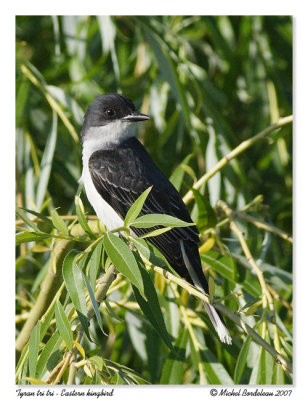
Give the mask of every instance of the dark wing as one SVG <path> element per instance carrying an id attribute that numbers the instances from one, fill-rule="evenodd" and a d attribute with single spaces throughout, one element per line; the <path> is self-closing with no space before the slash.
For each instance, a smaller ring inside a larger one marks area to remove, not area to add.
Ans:
<path id="1" fill-rule="evenodd" d="M 192 222 L 189 213 L 178 192 L 170 182 L 157 167 L 141 143 L 135 138 L 131 138 L 115 149 L 97 151 L 90 157 L 89 168 L 93 182 L 97 190 L 103 198 L 117 213 L 123 220 L 131 206 L 135 201 L 148 187 L 153 186 L 146 200 L 140 215 L 152 213 L 168 214 L 187 222 Z M 202 283 L 207 286 L 201 267 L 198 249 L 199 236 L 196 226 L 181 228 L 175 228 L 159 236 L 146 239 L 157 247 L 165 256 L 173 268 L 181 275 L 193 283 L 187 271 L 183 258 L 180 245 L 180 240 L 184 243 L 187 254 L 190 258 Z M 154 229 L 132 229 L 138 236 Z"/>

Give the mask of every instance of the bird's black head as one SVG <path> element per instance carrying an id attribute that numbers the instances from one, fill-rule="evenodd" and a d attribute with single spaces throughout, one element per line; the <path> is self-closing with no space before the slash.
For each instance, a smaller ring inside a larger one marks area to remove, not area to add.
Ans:
<path id="1" fill-rule="evenodd" d="M 106 93 L 108 94 L 101 95 L 95 98 L 95 99 L 89 107 L 84 117 L 84 122 L 81 134 L 83 137 L 87 128 L 103 126 L 118 120 L 125 122 L 135 122 L 147 120 L 151 117 L 139 112 L 132 101 L 128 98 L 120 94 L 114 93 Z"/>

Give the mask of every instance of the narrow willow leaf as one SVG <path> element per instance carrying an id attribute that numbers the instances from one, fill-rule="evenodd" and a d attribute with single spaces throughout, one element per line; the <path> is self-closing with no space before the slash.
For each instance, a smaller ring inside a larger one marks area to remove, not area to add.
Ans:
<path id="1" fill-rule="evenodd" d="M 92 289 L 95 291 L 96 283 L 97 276 L 100 268 L 101 268 L 101 260 L 102 254 L 103 242 L 101 239 L 93 251 L 87 264 L 87 276 L 89 277 L 89 281 Z"/>
<path id="2" fill-rule="evenodd" d="M 171 267 L 167 260 L 161 252 L 154 246 L 143 239 L 139 238 L 130 237 L 131 240 L 134 244 L 138 251 L 140 255 L 146 259 L 152 264 L 156 266 L 160 267 L 168 271 L 169 271 L 176 276 L 179 277 L 179 276 L 175 270 Z"/>
<path id="3" fill-rule="evenodd" d="M 20 208 L 17 207 L 16 209 L 16 213 L 20 219 L 21 219 L 30 227 L 35 231 L 38 232 L 42 233 L 35 223 L 30 220 L 27 216 L 25 212 Z"/>
<path id="4" fill-rule="evenodd" d="M 177 100 L 181 105 L 181 108 L 184 112 L 185 117 L 188 128 L 191 128 L 190 113 L 188 105 L 186 93 L 181 83 L 172 58 L 170 57 L 169 52 L 166 48 L 166 43 L 151 29 L 147 25 L 143 25 L 146 31 L 146 36 L 153 50 L 156 59 L 162 73 L 169 84 L 174 95 Z"/>
<path id="5" fill-rule="evenodd" d="M 40 241 L 45 240 L 45 239 L 54 237 L 54 235 L 51 235 L 43 233 L 33 232 L 22 232 L 17 234 L 16 234 L 15 238 L 16 242 L 16 245 L 19 245 L 20 243 L 24 243 L 36 241 Z"/>
<path id="6" fill-rule="evenodd" d="M 29 377 L 25 377 L 25 380 L 35 385 L 46 385 L 47 383 L 39 379 Z"/>
<path id="7" fill-rule="evenodd" d="M 55 332 L 50 338 L 47 342 L 43 348 L 43 349 L 37 363 L 37 375 L 40 379 L 41 378 L 43 377 L 47 370 L 47 368 L 48 360 L 52 357 L 55 352 L 59 350 L 61 343 L 63 339 L 62 338 L 58 332 Z"/>
<path id="8" fill-rule="evenodd" d="M 279 385 L 283 385 L 286 383 L 285 380 L 285 373 L 281 365 L 277 364 L 274 365 L 273 375 L 272 384 Z"/>
<path id="9" fill-rule="evenodd" d="M 25 208 L 19 208 L 27 212 L 28 213 L 29 213 L 34 215 L 43 221 L 48 224 L 52 227 L 54 227 L 52 221 L 48 218 L 42 214 L 32 210 Z"/>
<path id="10" fill-rule="evenodd" d="M 208 251 L 206 254 L 202 254 L 201 257 L 202 260 L 212 267 L 215 271 L 219 273 L 224 277 L 236 283 L 238 277 L 237 275 L 237 271 L 235 263 L 232 257 L 224 256 L 216 252 L 212 251 Z"/>
<path id="11" fill-rule="evenodd" d="M 213 237 L 209 237 L 199 248 L 199 253 L 205 253 L 211 250 L 213 247 L 215 243 L 215 238 Z"/>
<path id="12" fill-rule="evenodd" d="M 245 340 L 244 344 L 242 346 L 236 362 L 234 376 L 234 383 L 236 384 L 240 384 L 240 381 L 243 373 L 245 369 L 247 358 L 248 355 L 251 342 L 251 338 L 249 335 Z"/>
<path id="13" fill-rule="evenodd" d="M 260 381 L 261 384 L 265 384 L 267 385 L 271 384 L 273 375 L 274 361 L 273 357 L 263 348 L 262 347 L 261 360 Z M 268 331 L 267 330 L 266 336 L 266 340 L 270 345 L 270 336 Z"/>
<path id="14" fill-rule="evenodd" d="M 262 305 L 263 301 L 262 300 L 258 300 L 260 301 L 257 301 L 249 307 L 246 309 L 245 314 L 246 315 L 251 315 L 255 313 L 257 309 L 258 309 L 263 306 Z"/>
<path id="15" fill-rule="evenodd" d="M 56 324 L 59 332 L 62 338 L 65 342 L 68 349 L 72 351 L 73 345 L 73 336 L 70 325 L 69 321 L 60 302 L 58 300 L 55 307 L 55 312 Z"/>
<path id="16" fill-rule="evenodd" d="M 52 220 L 53 224 L 57 230 L 67 236 L 69 235 L 69 231 L 65 223 L 61 217 L 57 212 L 55 209 L 52 214 Z"/>
<path id="17" fill-rule="evenodd" d="M 141 309 L 145 315 L 149 320 L 154 328 L 160 336 L 164 341 L 168 347 L 172 349 L 173 347 L 171 343 L 170 336 L 166 328 L 162 312 L 160 306 L 156 291 L 152 281 L 148 273 L 144 268 L 140 266 L 139 268 L 142 276 L 145 298 L 141 296 L 139 290 L 135 287 L 133 287 L 135 297 Z"/>
<path id="18" fill-rule="evenodd" d="M 95 356 L 90 357 L 89 360 L 91 363 L 97 367 L 99 371 L 102 371 L 104 364 L 105 364 L 103 358 L 97 355 L 93 355 Z"/>
<path id="19" fill-rule="evenodd" d="M 203 362 L 204 369 L 209 379 L 209 383 L 214 384 L 230 385 L 234 384 L 232 379 L 222 363 L 220 363 L 211 351 L 206 347 L 202 351 L 202 359 L 205 358 L 205 362 Z"/>
<path id="20" fill-rule="evenodd" d="M 44 321 L 40 320 L 40 341 L 43 341 L 45 335 L 48 330 L 51 321 L 54 316 L 54 313 L 55 305 L 53 305 L 48 312 L 48 313 L 46 316 L 44 313 Z"/>
<path id="21" fill-rule="evenodd" d="M 185 363 L 186 359 L 185 355 L 188 338 L 188 331 L 186 330 L 182 330 L 174 345 L 175 350 L 171 351 L 167 359 L 164 364 L 160 381 L 160 384 L 171 384 L 175 385 L 183 383 L 183 377 L 185 369 Z"/>
<path id="22" fill-rule="evenodd" d="M 54 156 L 57 138 L 57 130 L 58 132 L 57 125 L 58 119 L 57 115 L 55 111 L 53 111 L 53 117 L 51 130 L 47 139 L 47 140 L 42 158 L 40 168 L 40 173 L 39 178 L 36 195 L 36 201 L 37 209 L 40 210 L 46 193 L 50 176 L 51 169 L 52 167 L 52 163 Z"/>
<path id="23" fill-rule="evenodd" d="M 85 332 L 89 340 L 92 341 L 90 337 L 89 330 L 87 315 L 87 308 L 85 294 L 85 286 L 83 276 L 84 276 L 81 270 L 76 263 L 75 259 L 78 253 L 74 250 L 71 250 L 64 259 L 63 264 L 62 271 L 67 290 L 72 301 L 77 311 L 80 321 Z"/>
<path id="24" fill-rule="evenodd" d="M 188 165 L 189 162 L 192 156 L 192 154 L 187 155 L 185 158 L 179 166 L 174 170 L 169 178 L 170 182 L 174 185 L 177 190 L 180 191 L 183 181 L 185 173 L 185 170 L 183 169 L 183 165 Z"/>
<path id="25" fill-rule="evenodd" d="M 96 317 L 98 323 L 100 328 L 104 335 L 109 336 L 104 332 L 103 328 L 103 325 L 100 313 L 97 302 L 89 281 L 85 275 L 84 274 L 84 279 L 87 287 L 91 302 L 92 302 L 93 307 Z"/>
<path id="26" fill-rule="evenodd" d="M 124 374 L 130 375 L 134 377 L 143 383 L 148 384 L 150 383 L 142 377 L 139 373 L 132 369 L 126 366 L 110 360 L 105 359 L 104 362 L 106 366 L 112 370 L 116 370 L 120 371 Z"/>
<path id="27" fill-rule="evenodd" d="M 89 234 L 91 238 L 95 238 L 95 236 L 90 228 L 85 216 L 83 204 L 79 196 L 75 196 L 75 205 L 77 217 L 80 224 L 84 231 Z"/>
<path id="28" fill-rule="evenodd" d="M 191 226 L 196 224 L 192 223 L 186 222 L 172 216 L 163 214 L 146 214 L 136 219 L 131 225 L 132 226 L 136 228 L 151 228 L 155 226 L 159 226 L 159 225 L 171 227 L 186 227 Z"/>
<path id="29" fill-rule="evenodd" d="M 81 355 L 82 355 L 83 359 L 85 359 L 85 351 L 84 349 L 78 341 L 74 340 L 73 342 L 75 347 L 76 347 Z"/>
<path id="30" fill-rule="evenodd" d="M 36 374 L 36 370 L 38 354 L 40 341 L 40 322 L 38 321 L 31 333 L 29 340 L 29 373 L 32 378 L 35 378 Z"/>
<path id="31" fill-rule="evenodd" d="M 152 186 L 151 186 L 142 193 L 133 204 L 128 211 L 125 218 L 124 222 L 124 226 L 127 227 L 133 222 L 134 222 L 140 213 L 145 202 L 152 188 Z"/>
<path id="32" fill-rule="evenodd" d="M 173 228 L 171 227 L 167 227 L 163 228 L 160 228 L 152 231 L 139 237 L 141 239 L 143 239 L 151 237 L 158 236 L 166 232 L 167 232 Z"/>
<path id="33" fill-rule="evenodd" d="M 106 299 L 105 298 L 104 302 L 111 317 L 122 323 L 125 321 L 117 315 L 114 311 L 110 305 L 108 300 Z"/>
<path id="34" fill-rule="evenodd" d="M 204 198 L 204 196 L 200 194 L 200 192 L 192 188 L 191 190 L 192 190 L 197 205 L 198 213 L 197 218 L 197 222 L 198 228 L 202 231 L 211 227 L 215 227 L 217 220 L 216 214 L 208 200 Z"/>
<path id="35" fill-rule="evenodd" d="M 111 260 L 114 265 L 132 284 L 136 286 L 142 295 L 143 297 L 144 295 L 143 280 L 135 258 L 132 252 L 125 242 L 111 232 L 107 232 L 104 236 L 103 240 L 103 244 L 106 251 Z"/>
<path id="36" fill-rule="evenodd" d="M 74 305 L 77 311 L 78 311 L 86 316 L 87 314 L 87 310 L 85 294 L 85 288 L 83 276 L 82 272 L 75 262 L 75 258 L 79 253 L 75 250 L 71 250 L 66 256 L 63 262 L 63 276 L 66 286 L 67 290 Z"/>

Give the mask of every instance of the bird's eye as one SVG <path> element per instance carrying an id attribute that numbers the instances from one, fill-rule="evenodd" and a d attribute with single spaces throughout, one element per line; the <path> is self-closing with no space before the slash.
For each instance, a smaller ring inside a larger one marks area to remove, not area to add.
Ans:
<path id="1" fill-rule="evenodd" d="M 115 115 L 116 114 L 114 109 L 109 108 L 105 110 L 105 113 L 107 117 L 114 117 Z"/>

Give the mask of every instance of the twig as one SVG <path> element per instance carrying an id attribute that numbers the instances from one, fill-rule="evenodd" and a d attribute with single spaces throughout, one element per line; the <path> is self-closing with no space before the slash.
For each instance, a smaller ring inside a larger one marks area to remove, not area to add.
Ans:
<path id="1" fill-rule="evenodd" d="M 63 358 L 54 368 L 49 375 L 47 380 L 46 381 L 47 384 L 50 384 L 53 378 L 58 372 L 62 367 L 65 361 Z"/>
<path id="2" fill-rule="evenodd" d="M 277 363 L 281 364 L 284 369 L 291 373 L 292 371 L 292 367 L 289 361 L 287 360 L 277 351 L 268 343 L 256 332 L 247 324 L 241 320 L 239 316 L 228 308 L 220 303 L 216 302 L 211 304 L 224 314 L 230 319 L 237 325 L 241 327 L 255 342 L 262 346 L 265 350 L 271 354 Z M 175 277 L 174 275 L 167 271 L 157 266 L 153 266 L 154 271 L 162 275 L 167 279 L 177 284 L 188 291 L 188 293 L 208 303 L 210 302 L 208 296 L 201 292 L 196 289 L 183 279 Z"/>
<path id="3" fill-rule="evenodd" d="M 46 276 L 41 286 L 41 290 L 35 304 L 29 314 L 28 318 L 23 327 L 16 340 L 16 358 L 18 358 L 23 348 L 26 344 L 35 325 L 39 319 L 47 309 L 51 302 L 62 281 L 62 275 L 61 270 L 63 259 L 67 252 L 72 247 L 72 242 L 64 239 L 62 239 L 57 242 L 52 254 L 52 262 L 50 262 L 49 268 Z"/>
<path id="4" fill-rule="evenodd" d="M 251 216 L 241 212 L 231 210 L 231 215 L 238 218 L 242 219 L 253 224 L 257 227 L 275 234 L 279 236 L 283 239 L 290 242 L 291 243 L 293 243 L 293 238 L 287 233 L 280 229 L 276 227 L 259 220 Z"/>
<path id="5" fill-rule="evenodd" d="M 193 186 L 194 189 L 198 189 L 220 170 L 231 160 L 236 157 L 241 153 L 246 150 L 258 141 L 264 138 L 274 131 L 292 122 L 294 117 L 291 115 L 280 119 L 275 123 L 271 125 L 251 138 L 244 141 L 225 156 L 209 171 L 200 178 Z M 184 203 L 187 204 L 194 198 L 193 192 L 190 189 L 183 198 Z"/>
<path id="6" fill-rule="evenodd" d="M 74 355 L 70 352 L 69 351 L 66 355 L 66 356 L 63 361 L 64 361 L 62 366 L 58 374 L 53 383 L 53 384 L 57 384 L 60 383 L 62 377 L 65 371 L 68 367 L 73 356 Z"/>
<path id="7" fill-rule="evenodd" d="M 230 219 L 230 228 L 237 236 L 247 260 L 256 274 L 260 283 L 263 295 L 263 309 L 267 308 L 266 307 L 267 302 L 274 317 L 275 314 L 274 305 L 272 297 L 268 289 L 267 284 L 264 278 L 263 272 L 256 263 L 252 255 L 242 232 L 232 218 L 232 210 L 228 207 L 226 203 L 220 200 L 217 204 L 218 209 L 220 207 L 224 212 Z"/>
<path id="8" fill-rule="evenodd" d="M 57 101 L 53 98 L 44 84 L 38 80 L 35 76 L 25 64 L 21 64 L 21 71 L 32 83 L 33 84 L 42 91 L 46 99 L 51 107 L 58 115 L 70 133 L 75 143 L 79 143 L 79 138 L 77 133 L 74 127 L 71 123 L 70 121 L 61 108 Z"/>
<path id="9" fill-rule="evenodd" d="M 33 328 L 37 322 L 45 312 L 46 310 L 50 308 L 55 300 L 55 294 L 59 288 L 62 282 L 62 265 L 64 258 L 73 245 L 73 240 L 59 239 L 56 245 L 52 252 L 52 257 L 47 274 L 42 284 L 40 293 L 35 304 L 31 310 L 29 316 L 16 340 L 16 360 L 17 362 L 23 348 L 28 341 Z M 75 224 L 71 230 L 71 235 L 74 237 L 82 236 L 86 233 L 79 224 Z M 99 234 L 97 227 L 96 221 L 91 221 L 91 229 Z"/>

